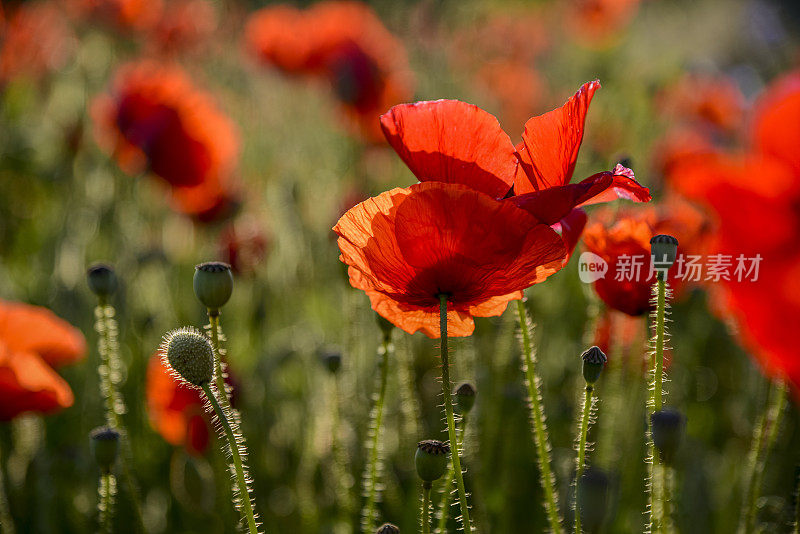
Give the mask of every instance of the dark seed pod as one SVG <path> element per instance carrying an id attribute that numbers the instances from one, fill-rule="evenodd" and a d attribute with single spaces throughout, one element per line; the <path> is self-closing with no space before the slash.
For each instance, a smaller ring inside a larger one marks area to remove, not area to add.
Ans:
<path id="1" fill-rule="evenodd" d="M 652 435 L 654 446 L 658 450 L 661 460 L 666 464 L 672 463 L 679 448 L 683 435 L 685 423 L 685 419 L 683 415 L 674 409 L 666 408 L 651 414 Z"/>
<path id="2" fill-rule="evenodd" d="M 111 296 L 116 292 L 118 285 L 118 281 L 113 268 L 109 265 L 101 263 L 95 263 L 88 268 L 87 273 L 87 282 L 90 289 L 97 297 L 104 298 Z"/>
<path id="3" fill-rule="evenodd" d="M 418 475 L 425 482 L 432 482 L 443 476 L 447 469 L 447 462 L 450 451 L 450 446 L 443 442 L 436 440 L 425 440 L 418 443 L 417 450 L 415 456 L 415 463 Z"/>
<path id="4" fill-rule="evenodd" d="M 385 523 L 376 529 L 376 534 L 400 534 L 400 530 L 396 525 L 389 523 Z"/>
<path id="5" fill-rule="evenodd" d="M 455 397 L 456 403 L 461 413 L 464 414 L 468 413 L 473 407 L 475 402 L 476 390 L 472 384 L 468 382 L 463 382 L 455 389 Z"/>
<path id="6" fill-rule="evenodd" d="M 598 379 L 607 361 L 607 357 L 600 348 L 596 346 L 593 346 L 581 354 L 583 365 L 582 369 L 584 378 L 587 384 L 594 384 Z"/>
<path id="7" fill-rule="evenodd" d="M 651 255 L 653 259 L 653 267 L 658 272 L 666 272 L 676 260 L 677 254 L 678 241 L 674 236 L 664 234 L 653 236 L 650 241 L 651 247 Z"/>
<path id="8" fill-rule="evenodd" d="M 230 265 L 222 262 L 208 262 L 197 265 L 193 281 L 193 286 L 195 294 L 198 299 L 204 306 L 210 310 L 219 310 L 223 305 L 227 303 L 232 293 L 233 287 L 233 277 Z"/>
<path id="9" fill-rule="evenodd" d="M 118 431 L 106 426 L 94 428 L 90 433 L 90 442 L 93 455 L 97 464 L 104 473 L 110 472 L 116 460 L 118 452 L 120 435 Z"/>

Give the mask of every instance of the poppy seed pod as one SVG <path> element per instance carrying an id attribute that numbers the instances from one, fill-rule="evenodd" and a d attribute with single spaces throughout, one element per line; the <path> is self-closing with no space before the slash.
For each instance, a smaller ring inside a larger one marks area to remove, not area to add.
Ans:
<path id="1" fill-rule="evenodd" d="M 323 363 L 330 373 L 335 374 L 338 372 L 341 367 L 341 359 L 342 357 L 340 352 L 332 350 L 327 350 L 322 352 L 320 358 Z"/>
<path id="2" fill-rule="evenodd" d="M 195 386 L 200 386 L 211 381 L 213 376 L 214 362 L 214 351 L 210 340 L 201 332 L 191 327 L 183 327 L 165 335 L 160 349 L 162 356 L 170 367 L 185 381 Z"/>
<path id="3" fill-rule="evenodd" d="M 653 267 L 658 272 L 664 272 L 672 266 L 676 259 L 677 254 L 678 241 L 674 236 L 661 234 L 652 237 L 650 241 L 651 247 L 651 255 L 653 258 Z"/>
<path id="4" fill-rule="evenodd" d="M 107 426 L 94 428 L 90 433 L 90 440 L 92 452 L 96 462 L 102 471 L 106 473 L 110 471 L 116 460 L 118 452 L 120 435 L 119 432 Z"/>
<path id="5" fill-rule="evenodd" d="M 651 414 L 652 435 L 654 446 L 658 450 L 660 457 L 665 464 L 671 464 L 676 454 L 682 439 L 685 423 L 685 419 L 682 414 L 675 410 L 670 408 L 666 408 Z"/>
<path id="6" fill-rule="evenodd" d="M 582 369 L 584 378 L 587 384 L 594 384 L 598 379 L 607 361 L 607 357 L 600 348 L 596 346 L 593 346 L 582 353 L 583 366 Z"/>
<path id="7" fill-rule="evenodd" d="M 468 382 L 464 382 L 458 386 L 455 391 L 455 397 L 456 403 L 461 413 L 464 414 L 468 413 L 474 405 L 475 401 L 476 391 L 473 385 Z"/>
<path id="8" fill-rule="evenodd" d="M 588 466 L 581 476 L 577 488 L 577 505 L 580 509 L 583 530 L 587 532 L 599 532 L 608 511 L 610 481 L 608 476 L 603 470 Z"/>
<path id="9" fill-rule="evenodd" d="M 447 469 L 447 458 L 450 451 L 450 446 L 443 442 L 436 440 L 424 440 L 418 443 L 417 450 L 415 456 L 415 463 L 418 476 L 425 482 L 430 483 L 438 479 L 443 476 Z"/>
<path id="10" fill-rule="evenodd" d="M 88 268 L 87 273 L 87 282 L 90 289 L 96 296 L 102 298 L 107 297 L 115 293 L 117 289 L 118 283 L 116 275 L 113 269 L 110 265 L 99 263 L 95 263 Z"/>
<path id="11" fill-rule="evenodd" d="M 233 277 L 230 265 L 222 262 L 206 262 L 196 266 L 193 282 L 193 286 L 195 294 L 199 301 L 210 310 L 217 310 L 227 303 L 232 293 L 233 287 Z"/>
<path id="12" fill-rule="evenodd" d="M 400 530 L 396 525 L 389 523 L 385 523 L 376 529 L 376 534 L 400 534 Z"/>

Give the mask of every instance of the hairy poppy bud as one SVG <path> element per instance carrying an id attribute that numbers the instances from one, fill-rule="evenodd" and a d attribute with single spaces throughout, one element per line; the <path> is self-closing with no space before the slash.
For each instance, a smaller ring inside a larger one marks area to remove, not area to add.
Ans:
<path id="1" fill-rule="evenodd" d="M 654 446 L 658 451 L 663 462 L 667 464 L 671 464 L 676 454 L 682 439 L 685 422 L 684 416 L 672 408 L 666 408 L 651 414 L 652 435 Z"/>
<path id="2" fill-rule="evenodd" d="M 116 460 L 118 452 L 120 435 L 119 432 L 107 426 L 94 428 L 90 433 L 90 440 L 92 452 L 98 465 L 102 471 L 106 473 L 110 471 Z"/>
<path id="3" fill-rule="evenodd" d="M 377 528 L 376 534 L 400 534 L 400 529 L 392 523 L 386 523 Z"/>
<path id="4" fill-rule="evenodd" d="M 577 486 L 577 505 L 580 511 L 583 529 L 587 532 L 598 532 L 604 522 L 608 508 L 610 480 L 607 474 L 599 468 L 587 467 L 581 476 Z"/>
<path id="5" fill-rule="evenodd" d="M 594 384 L 598 379 L 608 358 L 598 346 L 593 346 L 582 353 L 583 365 L 582 369 L 584 378 L 587 384 Z"/>
<path id="6" fill-rule="evenodd" d="M 233 287 L 233 277 L 230 265 L 222 262 L 208 262 L 197 265 L 193 281 L 193 286 L 195 294 L 199 301 L 210 310 L 217 310 L 227 303 L 232 293 Z"/>
<path id="7" fill-rule="evenodd" d="M 474 405 L 475 401 L 476 391 L 473 385 L 468 382 L 463 382 L 455 390 L 456 403 L 461 413 L 464 414 L 468 413 Z"/>
<path id="8" fill-rule="evenodd" d="M 418 443 L 415 459 L 416 470 L 420 478 L 426 483 L 430 483 L 440 478 L 447 471 L 447 457 L 450 452 L 450 446 L 443 442 L 436 440 L 425 440 Z"/>
<path id="9" fill-rule="evenodd" d="M 320 356 L 322 362 L 330 373 L 334 374 L 338 372 L 341 366 L 341 359 L 342 357 L 340 352 L 332 350 L 324 350 Z"/>
<path id="10" fill-rule="evenodd" d="M 88 268 L 87 273 L 87 282 L 90 289 L 97 297 L 104 298 L 110 296 L 115 293 L 118 285 L 117 277 L 113 269 L 110 265 L 99 263 L 95 263 Z"/>
<path id="11" fill-rule="evenodd" d="M 183 327 L 165 335 L 160 349 L 162 356 L 168 365 L 185 381 L 195 386 L 200 386 L 212 380 L 214 367 L 214 354 L 211 342 L 203 333 L 191 327 Z"/>
<path id="12" fill-rule="evenodd" d="M 677 254 L 678 241 L 674 236 L 660 234 L 652 237 L 650 241 L 651 247 L 651 255 L 653 259 L 653 268 L 664 279 L 667 271 L 676 260 Z"/>

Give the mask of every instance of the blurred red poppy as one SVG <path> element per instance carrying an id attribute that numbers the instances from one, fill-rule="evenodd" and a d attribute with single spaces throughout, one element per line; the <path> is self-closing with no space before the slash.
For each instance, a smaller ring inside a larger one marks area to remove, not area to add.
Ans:
<path id="1" fill-rule="evenodd" d="M 75 37 L 58 6 L 52 2 L 25 3 L 8 13 L 8 20 L 0 34 L 0 82 L 5 83 L 16 77 L 24 76 L 36 79 L 51 71 L 59 69 L 66 64 L 75 48 Z"/>
<path id="2" fill-rule="evenodd" d="M 8 421 L 21 413 L 30 411 L 48 413 L 71 406 L 73 402 L 73 395 L 69 386 L 53 369 L 51 365 L 58 366 L 76 362 L 85 356 L 86 348 L 85 340 L 80 332 L 45 308 L 0 300 L 0 420 Z"/>
<path id="3" fill-rule="evenodd" d="M 728 77 L 697 73 L 689 73 L 661 92 L 656 101 L 662 114 L 670 115 L 705 126 L 729 132 L 736 131 L 742 123 L 745 107 L 745 98 L 734 81 Z"/>
<path id="4" fill-rule="evenodd" d="M 151 29 L 158 22 L 163 6 L 162 0 L 67 0 L 66 4 L 76 17 L 85 18 L 127 32 Z"/>
<path id="5" fill-rule="evenodd" d="M 800 326 L 800 288 L 797 280 L 800 273 L 800 249 L 796 246 L 800 227 L 800 143 L 800 72 L 793 72 L 774 82 L 757 103 L 750 133 L 751 143 L 740 155 L 716 154 L 691 158 L 675 166 L 668 179 L 670 185 L 686 196 L 701 202 L 709 211 L 716 225 L 715 239 L 712 246 L 715 253 L 730 257 L 735 264 L 740 256 L 747 261 L 749 276 L 732 276 L 709 284 L 715 311 L 733 323 L 740 339 L 770 374 L 787 377 L 800 387 L 800 360 L 796 356 L 795 336 Z M 756 272 L 752 273 L 753 259 L 758 259 Z"/>
<path id="6" fill-rule="evenodd" d="M 178 210 L 191 215 L 200 215 L 214 211 L 234 196 L 232 176 L 236 166 L 239 150 L 238 136 L 233 122 L 218 109 L 211 96 L 197 89 L 186 74 L 177 67 L 144 61 L 123 66 L 119 71 L 112 85 L 111 94 L 96 97 L 91 110 L 95 125 L 95 136 L 98 143 L 115 157 L 122 168 L 131 175 L 147 170 L 165 181 L 172 187 L 174 204 Z"/>
<path id="7" fill-rule="evenodd" d="M 270 250 L 271 240 L 269 235 L 258 220 L 251 218 L 241 218 L 228 224 L 220 234 L 220 246 L 222 259 L 230 265 L 236 274 L 252 274 L 258 269 Z"/>
<path id="8" fill-rule="evenodd" d="M 248 50 L 262 62 L 292 74 L 320 77 L 328 81 L 345 112 L 368 141 L 382 141 L 378 120 L 379 114 L 389 107 L 411 97 L 413 81 L 403 46 L 384 26 L 372 10 L 366 4 L 350 1 L 329 1 L 316 4 L 304 11 L 285 5 L 270 6 L 253 14 L 248 22 L 245 39 Z"/>
<path id="9" fill-rule="evenodd" d="M 174 378 L 163 362 L 160 354 L 153 354 L 148 364 L 146 379 L 146 394 L 148 414 L 152 426 L 167 442 L 175 446 L 184 446 L 188 452 L 198 455 L 205 453 L 209 443 L 210 432 L 204 407 L 204 401 L 199 390 L 187 387 Z"/>
<path id="10" fill-rule="evenodd" d="M 153 30 L 152 43 L 158 51 L 166 53 L 174 53 L 187 51 L 197 47 L 205 42 L 212 34 L 217 26 L 217 15 L 213 4 L 208 0 L 174 0 L 167 4 L 161 16 Z"/>
<path id="11" fill-rule="evenodd" d="M 583 242 L 587 250 L 603 259 L 609 267 L 606 274 L 594 282 L 594 288 L 600 298 L 611 308 L 632 316 L 642 315 L 651 310 L 652 287 L 655 280 L 650 253 L 650 239 L 656 234 L 667 234 L 675 236 L 679 241 L 678 255 L 701 255 L 706 249 L 711 228 L 710 224 L 701 211 L 684 201 L 671 199 L 660 206 L 650 206 L 637 210 L 628 210 L 621 213 L 606 211 L 597 214 L 595 220 L 586 226 L 583 236 Z M 678 262 L 668 270 L 668 281 L 677 297 L 690 280 Z"/>
<path id="12" fill-rule="evenodd" d="M 561 268 L 566 251 L 560 238 L 551 228 L 509 202 L 500 201 L 459 183 L 427 182 L 389 191 L 355 206 L 342 217 L 333 229 L 339 236 L 340 259 L 349 266 L 351 285 L 368 293 L 374 310 L 408 333 L 421 331 L 430 337 L 439 337 L 439 294 L 448 295 L 448 333 L 453 336 L 469 336 L 474 328 L 473 317 L 501 315 L 510 300 L 522 299 L 524 288 L 543 281 Z"/>
<path id="13" fill-rule="evenodd" d="M 623 32 L 636 15 L 641 0 L 573 0 L 569 5 L 570 13 L 566 16 L 573 33 L 578 40 L 588 45 L 604 45 L 612 43 L 619 34 Z"/>

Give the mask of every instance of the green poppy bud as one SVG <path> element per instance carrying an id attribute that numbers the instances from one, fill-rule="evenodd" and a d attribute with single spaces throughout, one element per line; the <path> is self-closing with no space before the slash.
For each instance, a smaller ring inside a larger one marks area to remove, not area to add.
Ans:
<path id="1" fill-rule="evenodd" d="M 468 413 L 474 405 L 475 401 L 476 391 L 473 385 L 468 382 L 463 382 L 455 389 L 455 397 L 456 403 L 461 413 L 464 414 Z"/>
<path id="2" fill-rule="evenodd" d="M 598 379 L 607 361 L 607 357 L 600 348 L 596 346 L 593 346 L 581 354 L 583 365 L 582 369 L 584 378 L 587 384 L 594 384 Z"/>
<path id="3" fill-rule="evenodd" d="M 675 410 L 670 408 L 665 408 L 656 412 L 651 415 L 652 435 L 654 446 L 658 450 L 661 460 L 666 464 L 671 464 L 674 459 L 682 440 L 685 423 L 685 419 L 682 414 Z"/>
<path id="4" fill-rule="evenodd" d="M 425 482 L 430 483 L 438 479 L 443 476 L 447 469 L 447 461 L 450 450 L 450 446 L 443 442 L 436 440 L 426 440 L 419 442 L 415 456 L 415 463 L 418 475 Z"/>
<path id="5" fill-rule="evenodd" d="M 110 265 L 99 263 L 95 263 L 88 268 L 87 273 L 87 282 L 90 289 L 98 298 L 105 298 L 111 296 L 116 292 L 118 285 L 117 277 L 113 269 Z"/>
<path id="6" fill-rule="evenodd" d="M 400 530 L 396 525 L 389 523 L 385 523 L 376 529 L 376 534 L 400 534 Z"/>
<path id="7" fill-rule="evenodd" d="M 659 279 L 664 279 L 667 271 L 673 264 L 676 260 L 677 254 L 678 241 L 674 236 L 660 234 L 652 237 L 650 241 L 651 247 L 651 254 L 653 262 L 653 268 L 659 275 Z"/>
<path id="8" fill-rule="evenodd" d="M 118 431 L 106 426 L 96 428 L 90 432 L 90 442 L 93 455 L 97 464 L 104 473 L 110 472 L 116 460 L 118 452 L 120 435 Z"/>
<path id="9" fill-rule="evenodd" d="M 230 265 L 222 262 L 208 262 L 197 265 L 193 281 L 193 286 L 195 294 L 198 299 L 204 306 L 210 310 L 219 310 L 222 306 L 228 302 L 233 290 L 233 277 Z"/>
<path id="10" fill-rule="evenodd" d="M 201 332 L 191 327 L 183 327 L 165 335 L 160 348 L 162 356 L 171 369 L 183 380 L 194 386 L 200 386 L 212 380 L 214 369 L 214 351 L 210 340 Z"/>
<path id="11" fill-rule="evenodd" d="M 588 533 L 599 532 L 606 517 L 609 503 L 609 495 L 610 481 L 608 475 L 598 468 L 587 467 L 581 476 L 577 488 L 577 505 L 581 511 L 582 528 Z"/>

